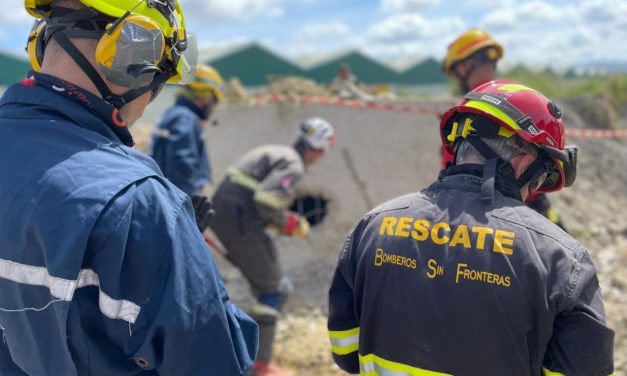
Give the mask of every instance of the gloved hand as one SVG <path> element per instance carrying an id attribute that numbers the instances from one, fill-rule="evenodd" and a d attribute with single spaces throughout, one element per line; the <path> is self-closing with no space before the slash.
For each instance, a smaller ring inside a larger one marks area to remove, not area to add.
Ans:
<path id="1" fill-rule="evenodd" d="M 310 225 L 307 219 L 304 217 L 290 211 L 287 217 L 287 222 L 285 226 L 279 229 L 280 232 L 286 235 L 294 236 L 299 237 L 306 237 L 310 232 Z"/>
<path id="2" fill-rule="evenodd" d="M 298 227 L 293 231 L 292 235 L 296 237 L 301 238 L 307 237 L 310 233 L 310 224 L 306 218 L 302 216 L 298 216 Z"/>
<path id="3" fill-rule="evenodd" d="M 212 208 L 212 203 L 206 196 L 192 195 L 192 201 L 195 213 L 196 221 L 198 227 L 201 233 L 208 227 L 214 215 L 214 211 Z"/>

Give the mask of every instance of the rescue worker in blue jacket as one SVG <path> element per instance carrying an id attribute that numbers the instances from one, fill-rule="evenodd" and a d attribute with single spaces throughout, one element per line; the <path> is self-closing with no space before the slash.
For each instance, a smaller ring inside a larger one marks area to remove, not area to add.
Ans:
<path id="1" fill-rule="evenodd" d="M 595 268 L 586 249 L 554 223 L 523 204 L 525 198 L 534 191 L 551 192 L 573 184 L 575 177 L 577 148 L 565 146 L 564 129 L 559 108 L 537 91 L 518 84 L 495 81 L 480 86 L 467 94 L 461 103 L 444 114 L 440 127 L 444 147 L 454 154 L 455 163 L 443 171 L 438 181 L 423 191 L 396 198 L 375 208 L 362 219 L 345 242 L 330 290 L 328 325 L 334 360 L 346 372 L 373 375 L 568 375 L 605 376 L 613 374 L 613 331 L 606 325 L 604 307 Z"/>
<path id="2" fill-rule="evenodd" d="M 214 109 L 223 97 L 223 81 L 219 73 L 214 68 L 199 63 L 193 80 L 180 88 L 175 106 L 168 110 L 157 126 L 154 132 L 149 153 L 157 163 L 165 176 L 180 189 L 191 196 L 200 192 L 205 184 L 212 182 L 212 172 L 207 148 L 203 139 L 203 123 L 209 119 Z"/>
<path id="3" fill-rule="evenodd" d="M 44 20 L 35 27 L 29 42 L 33 67 L 39 71 L 6 91 L 0 102 L 0 285 L 0 375 L 242 375 L 252 363 L 257 349 L 258 328 L 254 322 L 230 302 L 219 271 L 197 228 L 190 198 L 167 180 L 152 159 L 132 149 L 133 141 L 128 129 L 165 82 L 186 82 L 193 74 L 195 48 L 177 1 L 141 2 L 134 0 L 25 0 L 28 13 Z"/>

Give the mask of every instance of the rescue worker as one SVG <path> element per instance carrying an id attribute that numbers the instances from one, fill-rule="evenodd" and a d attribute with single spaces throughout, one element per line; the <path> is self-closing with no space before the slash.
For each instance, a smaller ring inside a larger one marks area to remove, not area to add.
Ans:
<path id="1" fill-rule="evenodd" d="M 331 84 L 332 91 L 336 92 L 339 97 L 347 99 L 358 99 L 364 101 L 373 101 L 373 96 L 363 90 L 364 88 L 363 84 L 351 71 L 350 67 L 346 62 L 339 65 L 337 74 Z"/>
<path id="2" fill-rule="evenodd" d="M 208 183 L 212 182 L 212 173 L 207 149 L 202 137 L 203 123 L 209 119 L 216 106 L 223 98 L 223 80 L 219 73 L 213 68 L 206 65 L 198 64 L 194 78 L 189 84 L 182 86 L 178 94 L 175 106 L 168 110 L 157 126 L 153 135 L 149 153 L 157 163 L 165 176 L 179 188 L 190 196 L 201 193 L 202 188 Z"/>
<path id="3" fill-rule="evenodd" d="M 496 79 L 496 67 L 498 60 L 504 56 L 504 48 L 490 34 L 481 29 L 471 28 L 462 34 L 448 46 L 447 54 L 443 63 L 443 69 L 444 73 L 455 80 L 461 93 L 466 93 L 485 83 Z M 526 201 L 527 205 L 548 218 L 554 223 L 566 230 L 565 226 L 556 211 L 551 205 L 546 195 L 537 193 L 529 196 Z M 452 161 L 452 155 L 442 148 L 442 168 Z"/>
<path id="4" fill-rule="evenodd" d="M 229 169 L 213 198 L 215 214 L 211 227 L 226 248 L 228 260 L 241 271 L 248 282 L 257 301 L 250 313 L 260 326 L 260 342 L 257 360 L 252 369 L 252 376 L 279 376 L 287 374 L 271 362 L 276 323 L 283 304 L 291 289 L 291 283 L 282 273 L 275 244 L 266 231 L 269 226 L 283 234 L 298 237 L 306 237 L 309 233 L 309 224 L 306 218 L 287 210 L 295 196 L 295 187 L 308 166 L 320 158 L 335 142 L 335 132 L 330 123 L 323 119 L 315 117 L 305 120 L 298 130 L 297 140 L 293 146 L 273 145 L 261 146 L 247 153 Z"/>
<path id="5" fill-rule="evenodd" d="M 425 190 L 394 199 L 375 208 L 360 221 L 345 242 L 330 290 L 328 325 L 335 363 L 348 372 L 372 375 L 568 375 L 605 376 L 613 373 L 613 331 L 607 327 L 601 294 L 595 268 L 586 249 L 568 234 L 542 216 L 521 203 L 533 191 L 556 191 L 574 182 L 576 169 L 576 147 L 565 147 L 564 129 L 559 108 L 537 91 L 521 85 L 497 81 L 484 84 L 467 94 L 461 103 L 444 114 L 440 126 L 443 145 L 455 155 L 455 163 L 444 170 L 437 181 Z"/>
<path id="6" fill-rule="evenodd" d="M 177 1 L 97 0 L 24 0 L 27 12 L 42 20 L 34 29 L 28 45 L 35 72 L 27 79 L 7 89 L 0 101 L 0 322 L 0 375 L 242 375 L 252 363 L 256 352 L 258 328 L 253 320 L 231 303 L 216 265 L 196 226 L 191 200 L 164 177 L 152 159 L 132 149 L 133 141 L 128 129 L 165 82 L 184 83 L 193 75 L 196 49 Z"/>

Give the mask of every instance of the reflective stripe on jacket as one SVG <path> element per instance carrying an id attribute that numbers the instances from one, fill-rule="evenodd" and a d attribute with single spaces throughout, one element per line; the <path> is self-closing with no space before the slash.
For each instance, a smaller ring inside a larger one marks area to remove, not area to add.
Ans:
<path id="1" fill-rule="evenodd" d="M 8 89 L 0 102 L 0 192 L 0 325 L 4 336 L 0 344 L 0 375 L 124 375 L 157 374 L 195 375 L 202 374 L 241 375 L 256 356 L 257 325 L 230 302 L 217 267 L 196 226 L 190 198 L 164 178 L 151 158 L 122 145 L 107 125 L 85 107 L 44 88 L 18 85 Z"/>
<path id="2" fill-rule="evenodd" d="M 481 172 L 476 176 L 469 173 L 450 176 L 423 191 L 398 198 L 379 206 L 362 219 L 348 238 L 341 252 L 329 295 L 329 327 L 334 360 L 342 369 L 367 375 L 529 375 L 552 374 L 606 376 L 613 373 L 613 332 L 605 325 L 605 315 L 595 268 L 586 249 L 570 236 L 541 215 L 497 191 L 494 206 L 481 203 Z"/>

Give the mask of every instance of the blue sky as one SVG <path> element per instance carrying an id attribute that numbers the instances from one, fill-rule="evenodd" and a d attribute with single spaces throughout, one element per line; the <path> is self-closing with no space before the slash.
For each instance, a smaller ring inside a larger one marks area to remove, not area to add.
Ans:
<path id="1" fill-rule="evenodd" d="M 430 56 L 440 58 L 444 55 L 448 43 L 467 28 L 477 26 L 485 28 L 504 45 L 506 53 L 504 64 L 524 63 L 532 65 L 571 66 L 601 61 L 627 62 L 624 52 L 627 48 L 627 0 L 411 0 L 183 0 L 182 5 L 188 21 L 188 28 L 197 33 L 202 47 L 217 47 L 256 40 L 288 57 L 317 56 L 348 49 L 357 49 L 384 61 L 413 61 Z M 0 13 L 0 50 L 21 54 L 31 22 L 23 8 L 23 0 L 3 0 L 11 12 Z"/>

